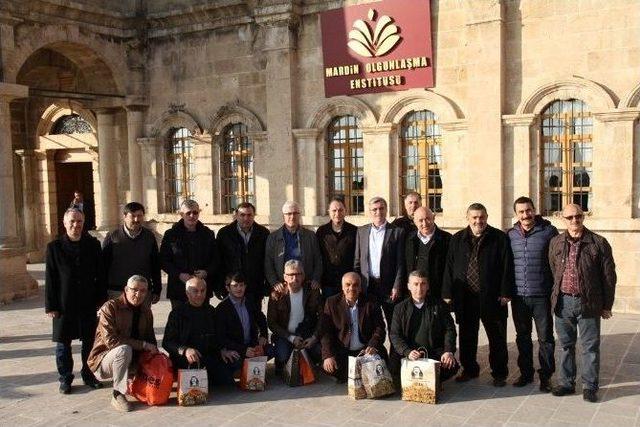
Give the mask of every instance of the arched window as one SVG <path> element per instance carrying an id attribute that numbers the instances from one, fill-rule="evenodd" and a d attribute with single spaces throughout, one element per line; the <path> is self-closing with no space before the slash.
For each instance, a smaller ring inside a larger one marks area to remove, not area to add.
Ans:
<path id="1" fill-rule="evenodd" d="M 337 197 L 343 199 L 348 214 L 360 214 L 364 212 L 364 200 L 363 191 L 364 187 L 363 166 L 363 142 L 362 133 L 358 126 L 358 119 L 353 116 L 340 116 L 332 120 L 328 127 L 327 134 L 327 176 L 328 200 Z"/>
<path id="2" fill-rule="evenodd" d="M 542 113 L 542 143 L 541 147 L 543 163 L 541 172 L 542 178 L 541 194 L 543 215 L 549 215 L 562 210 L 566 204 L 573 203 L 580 205 L 585 212 L 590 210 L 592 198 L 592 189 L 590 185 L 592 178 L 592 128 L 593 124 L 589 107 L 582 101 L 575 99 L 568 100 L 557 100 L 548 105 Z"/>
<path id="3" fill-rule="evenodd" d="M 71 115 L 66 115 L 58 119 L 53 126 L 50 134 L 55 135 L 67 134 L 80 133 L 89 133 L 94 132 L 90 124 L 77 114 L 69 114 Z"/>
<path id="4" fill-rule="evenodd" d="M 232 213 L 235 209 L 237 205 L 243 202 L 250 202 L 255 204 L 255 192 L 253 147 L 251 142 L 247 135 L 247 126 L 241 123 L 237 123 L 229 126 L 225 129 L 221 157 L 223 212 Z"/>
<path id="5" fill-rule="evenodd" d="M 419 193 L 433 212 L 442 212 L 441 200 L 442 196 L 442 181 L 440 172 L 442 159 L 441 150 L 441 134 L 436 115 L 428 110 L 412 111 L 403 118 L 401 129 L 401 174 L 400 179 L 401 183 L 400 206 L 404 206 L 402 200 L 410 191 Z"/>
<path id="6" fill-rule="evenodd" d="M 165 178 L 166 182 L 165 203 L 165 209 L 168 213 L 178 211 L 181 201 L 188 198 L 193 198 L 194 162 L 194 144 L 189 130 L 185 128 L 181 128 L 172 130 L 166 148 Z"/>

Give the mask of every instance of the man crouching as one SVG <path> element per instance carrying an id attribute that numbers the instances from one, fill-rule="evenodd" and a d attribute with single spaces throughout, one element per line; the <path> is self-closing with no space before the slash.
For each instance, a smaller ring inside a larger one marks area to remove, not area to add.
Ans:
<path id="1" fill-rule="evenodd" d="M 153 354 L 158 352 L 153 326 L 153 317 L 150 308 L 143 304 L 148 290 L 148 282 L 143 276 L 133 275 L 128 280 L 123 293 L 119 298 L 107 302 L 99 309 L 99 317 L 94 344 L 88 359 L 89 368 L 102 380 L 113 378 L 113 395 L 111 403 L 116 410 L 127 412 L 132 410 L 131 404 L 125 397 L 127 390 L 127 381 L 132 361 L 136 361 L 135 352 L 147 351 Z"/>

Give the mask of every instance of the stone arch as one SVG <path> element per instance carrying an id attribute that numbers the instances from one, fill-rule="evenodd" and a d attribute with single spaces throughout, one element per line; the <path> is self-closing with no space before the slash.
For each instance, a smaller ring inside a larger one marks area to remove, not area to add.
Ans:
<path id="1" fill-rule="evenodd" d="M 588 104 L 592 112 L 596 113 L 610 111 L 616 108 L 616 101 L 612 95 L 600 85 L 588 79 L 574 77 L 570 77 L 545 84 L 536 90 L 517 107 L 516 115 L 529 114 L 538 114 L 550 103 L 555 100 L 579 99 Z"/>
<path id="2" fill-rule="evenodd" d="M 36 137 L 44 136 L 50 133 L 56 121 L 65 116 L 73 114 L 77 114 L 91 126 L 93 130 L 92 134 L 97 135 L 97 120 L 95 114 L 81 104 L 75 101 L 64 100 L 55 103 L 46 108 L 40 117 L 40 119 L 36 129 Z"/>
<path id="3" fill-rule="evenodd" d="M 211 116 L 209 120 L 209 124 L 208 128 L 214 137 L 221 135 L 223 131 L 228 125 L 236 123 L 242 123 L 246 125 L 249 132 L 263 132 L 265 129 L 258 117 L 253 112 L 238 104 L 228 104 L 219 108 L 216 113 Z"/>
<path id="4" fill-rule="evenodd" d="M 377 120 L 375 114 L 367 104 L 361 100 L 354 97 L 340 96 L 324 100 L 313 110 L 315 111 L 306 123 L 306 128 L 323 129 L 335 116 L 350 115 L 358 117 L 361 127 L 372 127 L 376 125 Z"/>
<path id="5" fill-rule="evenodd" d="M 402 98 L 389 106 L 382 112 L 379 124 L 399 124 L 408 112 L 419 110 L 429 110 L 436 114 L 439 120 L 443 122 L 451 122 L 457 120 L 463 119 L 463 116 L 452 101 L 432 91 L 425 91 L 421 93 L 410 95 Z"/>
<path id="6" fill-rule="evenodd" d="M 627 93 L 618 106 L 621 108 L 635 108 L 640 107 L 640 83 L 638 83 L 631 91 Z"/>
<path id="7" fill-rule="evenodd" d="M 117 45 L 96 37 L 90 37 L 81 33 L 78 26 L 68 25 L 49 25 L 41 27 L 24 26 L 24 28 L 18 27 L 15 32 L 16 40 L 16 49 L 9 53 L 5 71 L 5 77 L 7 82 L 17 82 L 18 76 L 22 67 L 32 55 L 40 49 L 47 48 L 55 51 L 84 66 L 89 66 L 97 61 L 102 62 L 108 68 L 114 84 L 113 93 L 122 95 L 128 91 L 126 83 L 129 72 L 126 62 L 126 54 L 124 45 Z"/>
<path id="8" fill-rule="evenodd" d="M 187 128 L 195 138 L 203 135 L 202 128 L 191 114 L 185 111 L 165 111 L 160 117 L 155 120 L 152 126 L 151 136 L 155 138 L 163 138 L 167 136 L 172 129 L 179 128 Z"/>

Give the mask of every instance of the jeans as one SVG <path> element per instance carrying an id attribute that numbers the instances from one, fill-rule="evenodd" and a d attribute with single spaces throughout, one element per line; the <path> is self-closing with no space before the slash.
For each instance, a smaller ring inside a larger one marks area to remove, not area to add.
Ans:
<path id="1" fill-rule="evenodd" d="M 538 358 L 540 368 L 538 372 L 541 379 L 549 379 L 555 371 L 555 361 L 554 357 L 555 343 L 553 332 L 553 321 L 551 313 L 550 301 L 549 297 L 529 297 L 515 296 L 512 302 L 513 321 L 516 331 L 516 342 L 519 354 L 517 362 L 522 376 L 530 379 L 534 376 L 533 355 L 533 345 L 531 337 L 532 331 L 532 318 L 535 325 L 539 343 Z"/>
<path id="2" fill-rule="evenodd" d="M 73 320 L 78 322 L 78 331 L 82 342 L 81 351 L 81 359 L 82 363 L 81 376 L 85 382 L 89 382 L 95 379 L 93 374 L 87 364 L 87 360 L 93 346 L 95 336 L 96 322 L 95 317 L 80 317 Z M 55 350 L 56 364 L 60 382 L 71 384 L 74 378 L 73 372 L 74 364 L 72 353 L 71 339 L 59 342 L 56 342 Z"/>
<path id="3" fill-rule="evenodd" d="M 561 349 L 559 363 L 560 367 L 558 380 L 559 385 L 569 388 L 574 388 L 576 376 L 575 349 L 578 331 L 582 349 L 582 388 L 597 391 L 599 387 L 600 341 L 600 317 L 583 317 L 581 298 L 567 295 L 559 295 L 556 310 L 556 315 L 555 322 L 559 345 Z"/>

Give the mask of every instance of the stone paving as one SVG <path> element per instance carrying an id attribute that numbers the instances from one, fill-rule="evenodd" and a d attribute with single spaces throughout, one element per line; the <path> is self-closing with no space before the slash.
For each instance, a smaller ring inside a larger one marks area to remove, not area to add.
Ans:
<path id="1" fill-rule="evenodd" d="M 640 316 L 616 314 L 612 319 L 603 322 L 600 402 L 595 404 L 583 402 L 580 391 L 575 395 L 560 398 L 538 392 L 536 383 L 518 390 L 510 385 L 498 389 L 490 385 L 491 378 L 487 369 L 487 350 L 486 339 L 481 331 L 479 359 L 484 369 L 478 379 L 463 385 L 450 381 L 445 383 L 442 402 L 437 405 L 403 402 L 396 396 L 381 400 L 367 400 L 353 401 L 346 396 L 346 386 L 323 376 L 318 383 L 304 387 L 290 388 L 273 376 L 273 366 L 269 367 L 267 391 L 255 393 L 232 390 L 211 390 L 208 403 L 202 406 L 185 408 L 177 406 L 174 393 L 167 406 L 151 407 L 136 403 L 135 411 L 125 414 L 114 411 L 109 404 L 111 388 L 94 391 L 83 385 L 77 378 L 71 395 L 59 395 L 52 344 L 50 340 L 51 326 L 43 311 L 43 290 L 42 285 L 38 297 L 0 307 L 0 426 L 111 425 L 142 425 L 163 424 L 245 426 L 249 425 L 286 426 L 331 426 L 335 425 L 364 426 L 435 425 L 510 426 L 540 425 L 561 426 L 640 426 Z M 169 309 L 169 302 L 163 299 L 154 309 L 157 336 L 160 341 Z M 515 334 L 509 325 L 510 383 L 517 377 Z M 42 284 L 43 265 L 29 266 L 30 273 Z M 77 372 L 79 364 L 79 345 L 73 345 Z"/>

